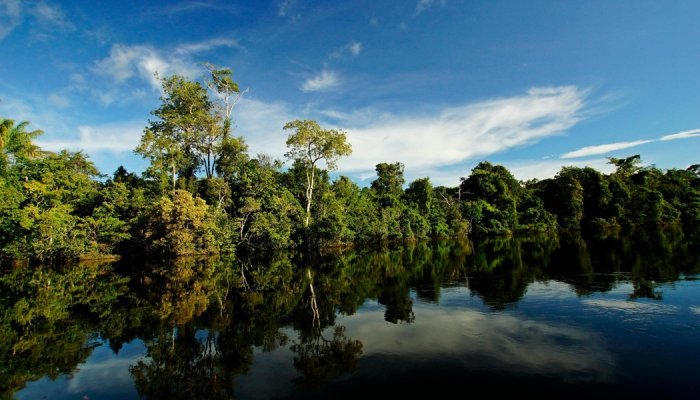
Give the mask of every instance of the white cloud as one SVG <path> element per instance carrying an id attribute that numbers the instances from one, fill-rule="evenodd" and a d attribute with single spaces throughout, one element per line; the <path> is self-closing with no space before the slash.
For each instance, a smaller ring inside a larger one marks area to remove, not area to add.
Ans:
<path id="1" fill-rule="evenodd" d="M 243 136 L 249 146 L 249 153 L 254 156 L 260 153 L 269 154 L 281 160 L 286 150 L 286 138 L 288 134 L 283 131 L 282 126 L 295 118 L 293 114 L 284 103 L 274 102 L 267 102 L 243 97 L 237 104 L 234 110 L 234 126 L 233 135 L 238 136 Z"/>
<path id="2" fill-rule="evenodd" d="M 340 82 L 338 74 L 336 72 L 324 70 L 318 74 L 308 79 L 302 84 L 301 89 L 304 92 L 309 92 L 324 91 L 338 86 Z"/>
<path id="3" fill-rule="evenodd" d="M 0 40 L 4 39 L 8 35 L 22 22 L 22 4 L 20 0 L 5 0 L 0 3 Z"/>
<path id="4" fill-rule="evenodd" d="M 48 135 L 37 140 L 37 144 L 43 149 L 51 151 L 58 151 L 64 149 L 75 151 L 84 151 L 90 154 L 94 152 L 107 151 L 115 153 L 121 153 L 133 151 L 138 144 L 146 123 L 145 121 L 139 120 L 137 121 L 111 123 L 102 125 L 90 126 L 85 125 L 78 127 L 78 137 L 69 137 L 66 135 L 59 135 L 62 137 L 55 137 L 56 135 Z"/>
<path id="5" fill-rule="evenodd" d="M 563 167 L 569 166 L 582 168 L 586 167 L 590 167 L 606 174 L 614 172 L 615 167 L 610 164 L 607 159 L 594 158 L 596 159 L 588 159 L 572 161 L 566 161 L 559 159 L 555 159 L 531 161 L 526 161 L 504 162 L 504 166 L 513 174 L 516 179 L 526 181 L 524 180 L 536 179 L 540 180 L 554 177 Z"/>
<path id="6" fill-rule="evenodd" d="M 690 306 L 690 311 L 695 314 L 700 315 L 700 306 Z"/>
<path id="7" fill-rule="evenodd" d="M 238 41 L 233 39 L 222 37 L 218 37 L 198 42 L 184 44 L 177 47 L 174 51 L 179 54 L 187 55 L 204 52 L 220 47 L 239 48 L 243 48 Z"/>
<path id="8" fill-rule="evenodd" d="M 199 72 L 195 65 L 185 58 L 166 53 L 162 54 L 157 50 L 149 46 L 138 45 L 134 46 L 121 45 L 117 44 L 111 48 L 109 56 L 97 62 L 93 70 L 98 74 L 112 78 L 115 83 L 119 84 L 133 77 L 137 77 L 149 83 L 153 88 L 157 89 L 161 86 L 155 76 L 156 72 L 161 76 L 167 76 L 173 74 L 177 74 L 192 78 Z"/>
<path id="9" fill-rule="evenodd" d="M 661 141 L 665 141 L 683 139 L 691 138 L 700 136 L 700 129 L 692 129 L 694 130 L 683 131 L 678 133 L 666 135 L 660 138 Z"/>
<path id="10" fill-rule="evenodd" d="M 652 142 L 655 140 L 636 140 L 638 141 L 622 142 L 599 145 L 589 146 L 570 152 L 564 154 L 560 157 L 566 159 L 573 158 L 586 157 L 594 155 L 598 155 L 629 148 Z"/>
<path id="11" fill-rule="evenodd" d="M 110 50 L 109 56 L 96 62 L 93 68 L 93 72 L 113 79 L 114 83 L 118 85 L 132 78 L 137 78 L 149 83 L 153 89 L 160 89 L 160 83 L 155 76 L 156 72 L 161 77 L 176 74 L 192 79 L 196 78 L 202 71 L 197 65 L 196 61 L 192 59 L 193 55 L 221 47 L 240 48 L 240 44 L 234 39 L 219 37 L 198 42 L 183 44 L 172 49 L 157 49 L 148 45 L 128 45 L 114 44 Z M 113 101 L 114 93 L 108 91 L 98 94 L 106 105 Z"/>
<path id="12" fill-rule="evenodd" d="M 339 164 L 342 169 L 348 171 L 362 171 L 381 162 L 402 161 L 406 166 L 406 170 L 423 170 L 456 164 L 474 158 L 493 154 L 515 147 L 531 144 L 544 138 L 562 133 L 578 122 L 585 103 L 586 92 L 572 86 L 551 88 L 535 88 L 528 91 L 525 95 L 486 101 L 445 109 L 435 115 L 402 117 L 383 114 L 366 120 L 371 121 L 365 126 L 352 126 L 352 121 L 338 121 L 349 124 L 342 128 L 348 131 L 348 139 L 353 147 L 353 155 Z"/>

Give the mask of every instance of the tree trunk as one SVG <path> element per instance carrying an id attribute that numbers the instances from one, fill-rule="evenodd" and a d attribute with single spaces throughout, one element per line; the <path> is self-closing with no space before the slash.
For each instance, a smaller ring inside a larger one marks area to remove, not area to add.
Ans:
<path id="1" fill-rule="evenodd" d="M 307 199 L 306 212 L 305 227 L 308 228 L 310 220 L 310 210 L 312 199 L 314 182 L 315 172 L 315 166 L 316 165 L 312 164 L 311 177 L 307 174 L 307 191 L 306 195 Z"/>
<path id="2" fill-rule="evenodd" d="M 175 195 L 176 187 L 176 168 L 174 162 L 172 165 L 172 174 L 173 192 L 173 196 Z"/>

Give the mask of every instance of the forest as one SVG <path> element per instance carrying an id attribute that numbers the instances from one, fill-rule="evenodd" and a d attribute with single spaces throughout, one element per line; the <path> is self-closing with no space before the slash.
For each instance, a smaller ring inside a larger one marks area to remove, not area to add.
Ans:
<path id="1" fill-rule="evenodd" d="M 565 167 L 552 179 L 519 182 L 505 167 L 481 161 L 456 187 L 433 186 L 428 176 L 405 184 L 403 163 L 392 160 L 376 165 L 376 177 L 368 187 L 361 187 L 346 176 L 330 178 L 339 161 L 353 152 L 344 130 L 323 128 L 313 120 L 292 120 L 283 127 L 288 132 L 286 160 L 278 160 L 266 154 L 250 155 L 243 137 L 232 134 L 232 112 L 241 92 L 229 69 L 207 65 L 207 77 L 198 82 L 177 75 L 160 78 L 162 93 L 159 107 L 151 112 L 154 118 L 147 122 L 136 152 L 151 163 L 141 176 L 120 166 L 112 175 L 102 175 L 84 152 L 46 151 L 34 142 L 44 132 L 29 128 L 29 122 L 0 117 L 0 254 L 9 259 L 51 261 L 139 254 L 166 256 L 232 252 L 243 246 L 251 251 L 290 248 L 334 246 L 439 237 L 464 237 L 470 235 L 509 235 L 521 232 L 592 229 L 622 229 L 635 226 L 670 225 L 697 226 L 700 222 L 700 163 L 684 169 L 663 170 L 653 166 L 643 166 L 639 155 L 609 161 L 616 169 L 608 175 L 591 168 Z"/>

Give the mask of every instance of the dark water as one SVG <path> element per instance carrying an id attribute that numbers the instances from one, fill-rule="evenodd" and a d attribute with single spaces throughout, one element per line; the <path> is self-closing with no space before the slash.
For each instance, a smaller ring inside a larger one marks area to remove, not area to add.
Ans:
<path id="1" fill-rule="evenodd" d="M 0 398 L 34 399 L 211 398 L 267 399 L 272 398 L 349 398 L 385 395 L 408 397 L 439 396 L 456 393 L 461 397 L 512 394 L 551 398 L 596 396 L 606 398 L 700 398 L 700 238 L 677 230 L 583 239 L 580 235 L 418 243 L 379 250 L 360 249 L 312 257 L 289 253 L 277 254 L 268 259 L 188 259 L 165 263 L 124 262 L 116 264 L 86 263 L 69 267 L 5 268 L 0 285 Z"/>

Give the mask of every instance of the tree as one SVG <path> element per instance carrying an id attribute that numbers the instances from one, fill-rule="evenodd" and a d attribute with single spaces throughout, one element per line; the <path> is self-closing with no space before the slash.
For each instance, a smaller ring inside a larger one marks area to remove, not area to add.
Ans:
<path id="1" fill-rule="evenodd" d="M 237 83 L 232 80 L 232 70 L 227 68 L 218 68 L 211 64 L 205 64 L 205 68 L 210 72 L 210 78 L 204 81 L 208 88 L 220 98 L 223 104 L 223 115 L 224 121 L 222 126 L 223 134 L 225 137 L 230 133 L 231 123 L 231 116 L 232 110 L 242 94 Z"/>
<path id="2" fill-rule="evenodd" d="M 212 104 L 205 89 L 201 84 L 187 80 L 180 76 L 174 75 L 161 80 L 163 92 L 160 107 L 151 113 L 159 119 L 150 121 L 135 152 L 151 160 L 151 172 L 157 175 L 172 174 L 173 192 L 176 187 L 176 176 L 178 172 L 182 175 L 192 175 L 203 165 L 207 178 L 213 177 L 216 159 L 215 153 L 216 147 L 222 135 L 222 131 L 217 126 L 218 118 L 212 114 Z"/>
<path id="3" fill-rule="evenodd" d="M 19 159 L 33 158 L 43 154 L 42 150 L 31 141 L 44 133 L 40 130 L 26 131 L 29 121 L 23 121 L 17 124 L 11 119 L 6 119 L 0 118 L 0 171 L 4 170 L 9 162 Z"/>
<path id="4" fill-rule="evenodd" d="M 465 217 L 474 222 L 474 227 L 478 233 L 495 234 L 513 233 L 518 226 L 517 217 L 517 204 L 522 189 L 517 181 L 505 167 L 498 165 L 493 165 L 488 162 L 480 162 L 472 171 L 470 176 L 462 181 L 460 188 L 463 197 L 466 201 L 465 206 Z"/>
<path id="5" fill-rule="evenodd" d="M 316 170 L 318 162 L 324 160 L 328 169 L 332 170 L 336 169 L 338 159 L 343 156 L 349 156 L 352 152 L 351 146 L 346 140 L 345 132 L 333 129 L 322 129 L 317 122 L 310 120 L 295 120 L 285 124 L 284 130 L 293 129 L 295 132 L 289 136 L 286 143 L 289 151 L 284 155 L 291 160 L 299 160 L 306 168 L 306 189 L 305 193 L 306 207 L 305 227 L 309 226 Z"/>
<path id="6" fill-rule="evenodd" d="M 625 177 L 628 177 L 640 169 L 639 165 L 641 161 L 640 155 L 634 155 L 629 157 L 621 159 L 610 157 L 608 158 L 609 162 L 608 163 L 616 166 L 616 174 L 619 174 Z"/>
<path id="7" fill-rule="evenodd" d="M 215 226 L 208 211 L 208 207 L 204 200 L 198 197 L 194 199 L 189 192 L 177 189 L 172 198 L 164 197 L 155 205 L 151 218 L 150 238 L 154 247 L 161 252 L 179 255 L 193 254 L 199 252 L 208 252 L 215 250 L 212 245 L 216 242 Z"/>
<path id="8" fill-rule="evenodd" d="M 428 177 L 414 180 L 405 191 L 405 195 L 407 202 L 414 205 L 422 213 L 426 215 L 430 212 L 434 198 L 433 187 Z"/>
<path id="9" fill-rule="evenodd" d="M 376 165 L 377 179 L 371 183 L 371 188 L 375 191 L 378 200 L 382 208 L 400 205 L 400 197 L 403 192 L 402 186 L 405 182 L 404 175 L 404 165 L 398 161 L 394 163 L 380 163 Z"/>

